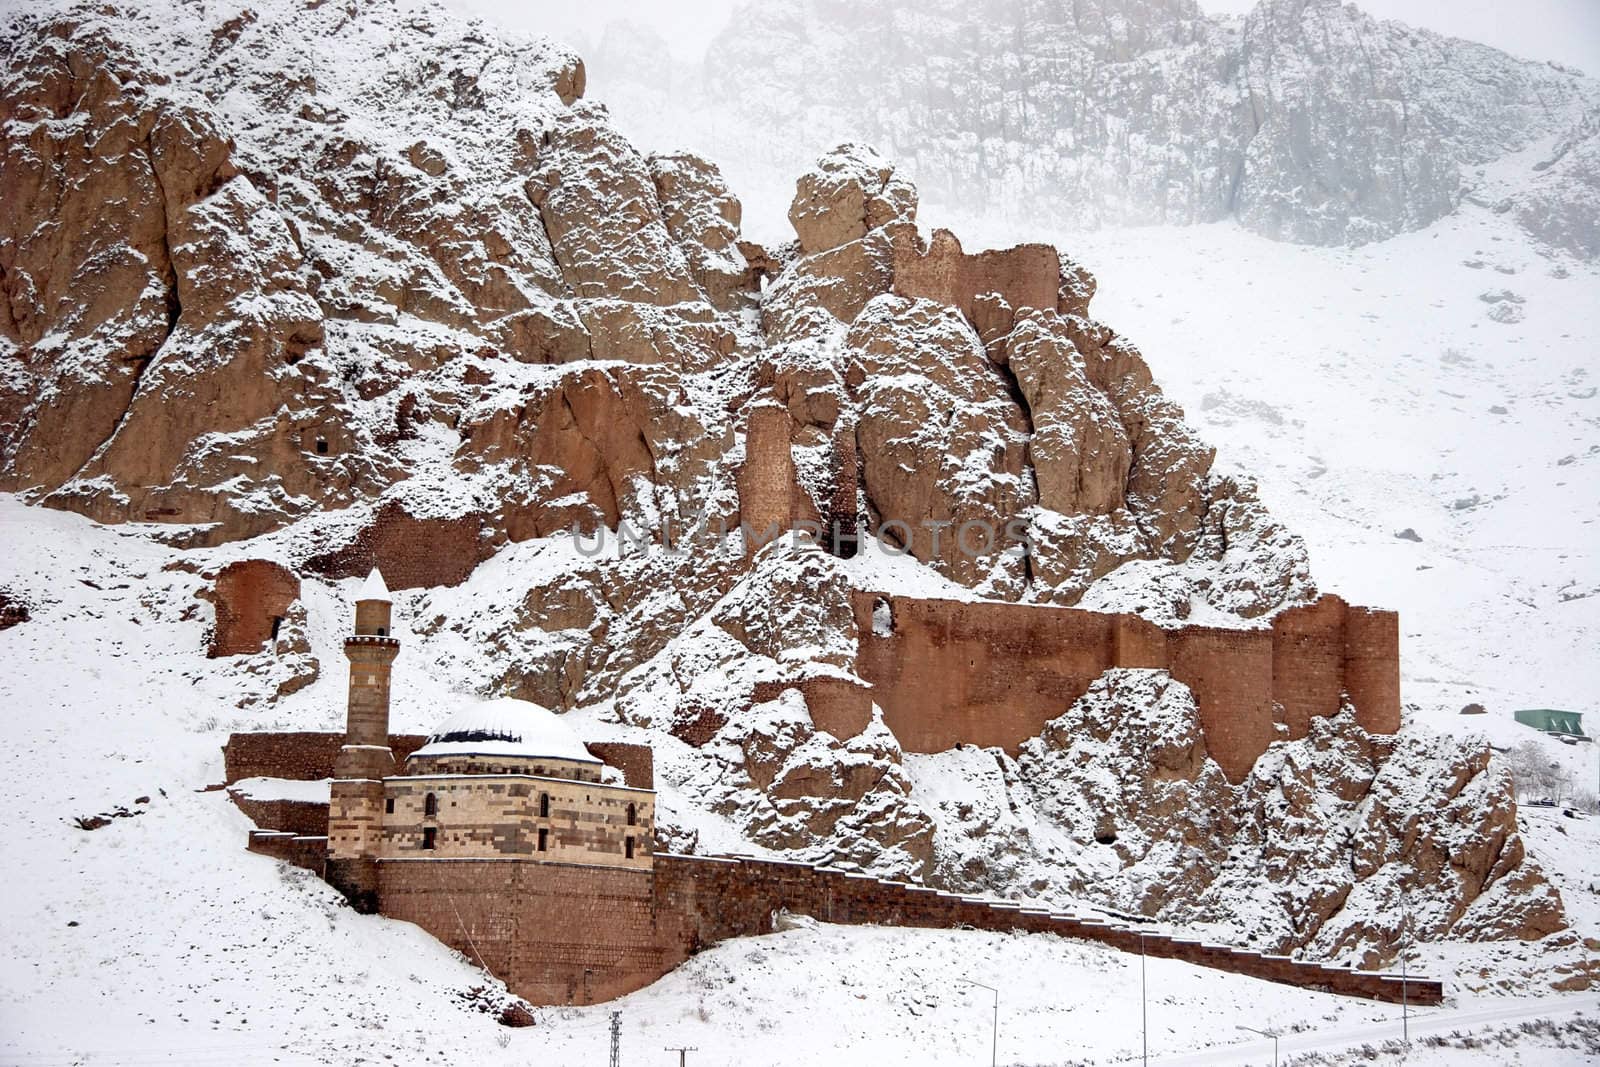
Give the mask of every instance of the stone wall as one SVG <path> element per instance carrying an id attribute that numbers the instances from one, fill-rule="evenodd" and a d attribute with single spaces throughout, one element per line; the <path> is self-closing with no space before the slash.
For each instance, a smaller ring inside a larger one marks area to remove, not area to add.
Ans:
<path id="1" fill-rule="evenodd" d="M 798 492 L 790 439 L 790 417 L 786 409 L 774 402 L 754 404 L 749 410 L 745 442 L 746 456 L 736 475 L 741 521 L 745 528 L 746 550 L 751 552 L 791 529 L 795 518 L 795 498 Z"/>
<path id="2" fill-rule="evenodd" d="M 254 776 L 308 781 L 330 778 L 345 737 L 344 732 L 246 732 L 231 734 L 223 748 L 226 785 Z M 427 741 L 426 735 L 391 734 L 389 739 L 396 761 L 401 762 Z"/>
<path id="3" fill-rule="evenodd" d="M 501 861 L 387 859 L 379 862 L 381 912 L 387 916 L 413 922 L 506 982 L 512 991 L 536 1004 L 583 1004 L 611 999 L 644 987 L 682 961 L 665 955 L 656 927 L 654 883 L 651 871 L 506 859 Z"/>
<path id="4" fill-rule="evenodd" d="M 663 962 L 673 966 L 694 952 L 725 939 L 772 932 L 774 916 L 782 909 L 835 923 L 1046 933 L 1098 942 L 1127 952 L 1141 952 L 1289 985 L 1382 1001 L 1430 1005 L 1442 1002 L 1442 982 L 1415 976 L 1403 984 L 1398 976 L 1333 967 L 1148 932 L 1095 919 L 1031 909 L 1018 904 L 961 897 L 927 888 L 802 864 L 746 859 L 719 859 L 662 854 L 655 859 L 657 922 L 663 941 Z"/>
<path id="5" fill-rule="evenodd" d="M 935 229 L 926 251 L 903 243 L 895 248 L 893 292 L 903 297 L 927 299 L 957 308 L 971 321 L 975 321 L 974 305 L 977 295 L 997 292 L 1013 310 L 1027 307 L 1042 310 L 1056 310 L 1059 298 L 1060 258 L 1055 248 L 1044 244 L 1026 244 L 1007 249 L 965 254 L 957 237 L 948 230 Z"/>
<path id="6" fill-rule="evenodd" d="M 288 833 L 294 835 L 326 837 L 330 804 L 318 801 L 252 798 L 231 790 L 229 794 L 234 803 L 260 829 Z"/>
<path id="7" fill-rule="evenodd" d="M 1046 607 L 894 597 L 858 591 L 854 603 L 859 639 L 857 674 L 874 685 L 875 698 L 905 750 L 919 752 L 942 751 L 963 743 L 1004 748 L 1013 753 L 1086 691 L 1093 680 L 1110 667 L 1165 668 L 1195 692 L 1209 752 L 1233 782 L 1241 781 L 1276 735 L 1275 724 L 1280 714 L 1291 738 L 1305 737 L 1311 717 L 1333 715 L 1347 699 L 1364 729 L 1376 733 L 1395 733 L 1400 723 L 1398 621 L 1394 613 L 1351 607 L 1333 595 L 1279 614 L 1270 628 L 1243 630 L 1191 627 L 1165 631 L 1134 616 Z M 875 634 L 872 623 L 874 604 L 887 600 L 892 632 Z"/>
<path id="8" fill-rule="evenodd" d="M 385 859 L 378 863 L 382 914 L 416 924 L 506 982 L 512 991 L 536 1004 L 592 1003 L 620 996 L 649 984 L 700 950 L 731 938 L 771 933 L 777 913 L 786 910 L 834 923 L 1050 933 L 1301 987 L 1390 1002 L 1401 1000 L 1401 982 L 1396 976 L 1332 967 L 1162 935 L 1095 919 L 1026 908 L 1019 904 L 962 897 L 922 887 L 798 863 L 664 854 L 655 857 L 654 871 L 521 860 Z M 1442 999 L 1442 983 L 1418 976 L 1407 981 L 1404 995 L 1415 1005 L 1438 1004 Z"/>
<path id="9" fill-rule="evenodd" d="M 654 790 L 653 749 L 650 745 L 624 742 L 589 742 L 584 745 L 592 755 L 607 765 L 622 772 L 625 786 L 636 789 Z"/>
<path id="10" fill-rule="evenodd" d="M 381 819 L 380 857 L 475 858 L 485 859 L 518 856 L 541 862 L 608 865 L 648 869 L 654 840 L 653 793 L 564 779 L 524 776 L 477 774 L 459 777 L 406 776 L 383 782 L 386 807 Z M 434 849 L 424 850 L 424 830 L 434 829 Z M 426 814 L 426 799 L 434 797 L 435 814 Z M 544 834 L 544 849 L 539 849 L 541 830 Z"/>
<path id="11" fill-rule="evenodd" d="M 303 835 L 277 830 L 258 829 L 250 832 L 247 848 L 250 852 L 270 856 L 281 861 L 322 875 L 327 853 L 327 838 L 323 835 Z"/>
<path id="12" fill-rule="evenodd" d="M 259 652 L 276 635 L 277 626 L 301 592 L 299 579 L 288 569 L 276 563 L 259 559 L 233 562 L 218 572 L 211 594 L 216 616 L 208 653 L 212 658 Z"/>
<path id="13" fill-rule="evenodd" d="M 477 513 L 448 518 L 412 516 L 399 502 L 391 501 L 380 507 L 370 522 L 347 544 L 308 559 L 306 569 L 332 578 L 363 577 L 375 566 L 379 567 L 389 588 L 399 589 L 453 586 L 462 582 L 491 551 L 485 518 Z"/>

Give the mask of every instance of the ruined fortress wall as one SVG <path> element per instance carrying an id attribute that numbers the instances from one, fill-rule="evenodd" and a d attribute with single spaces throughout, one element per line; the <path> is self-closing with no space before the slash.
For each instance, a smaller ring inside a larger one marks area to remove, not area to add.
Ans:
<path id="1" fill-rule="evenodd" d="M 1393 613 L 1350 607 L 1332 595 L 1280 614 L 1270 629 L 1240 630 L 1194 627 L 1164 631 L 1132 615 L 1100 613 L 1061 608 L 894 597 L 859 591 L 853 600 L 859 637 L 857 673 L 869 682 L 891 728 L 907 751 L 937 752 L 961 743 L 1001 747 L 1012 753 L 1081 696 L 1101 673 L 1112 667 L 1162 668 L 1190 687 L 1196 697 L 1208 750 L 1232 781 L 1240 781 L 1275 737 L 1275 705 L 1280 705 L 1290 738 L 1305 737 L 1311 717 L 1336 714 L 1347 698 L 1356 708 L 1358 720 L 1372 733 L 1393 733 L 1400 723 L 1397 617 Z M 873 611 L 880 598 L 889 604 L 890 633 L 874 633 Z"/>
<path id="2" fill-rule="evenodd" d="M 790 416 L 785 408 L 772 401 L 755 405 L 749 409 L 745 445 L 745 458 L 736 475 L 741 521 L 746 527 L 746 547 L 752 551 L 792 528 L 795 515 L 796 480 L 790 444 Z"/>
<path id="3" fill-rule="evenodd" d="M 247 732 L 231 734 L 223 748 L 226 785 L 246 778 L 267 777 L 307 781 L 330 778 L 345 737 L 344 732 Z M 396 761 L 401 762 L 426 742 L 426 735 L 391 734 L 389 739 Z"/>
<path id="4" fill-rule="evenodd" d="M 1399 677 L 1399 621 L 1396 613 L 1352 606 L 1345 614 L 1345 655 L 1344 664 L 1345 688 L 1355 709 L 1358 722 L 1369 732 L 1391 734 L 1398 731 L 1401 720 Z"/>
<path id="5" fill-rule="evenodd" d="M 232 562 L 217 574 L 212 595 L 216 616 L 208 653 L 213 658 L 258 652 L 272 639 L 275 622 L 284 618 L 300 592 L 300 582 L 292 572 L 277 563 L 257 559 Z"/>
<path id="6" fill-rule="evenodd" d="M 1113 661 L 1115 616 L 1077 611 L 1020 607 L 1003 603 L 891 598 L 892 635 L 874 636 L 871 616 L 877 595 L 858 592 L 853 600 L 859 634 L 857 674 L 874 685 L 876 702 L 884 709 L 886 721 L 908 752 L 938 752 L 961 743 L 1001 747 L 1014 754 L 1021 742 L 1038 735 L 1044 723 L 1062 713 Z"/>
<path id="7" fill-rule="evenodd" d="M 475 513 L 451 518 L 414 516 L 399 503 L 392 500 L 380 507 L 369 524 L 362 528 L 349 543 L 306 560 L 305 568 L 332 578 L 364 577 L 374 566 L 380 567 L 388 588 L 397 589 L 460 585 L 487 554 L 484 516 Z"/>
<path id="8" fill-rule="evenodd" d="M 1060 267 L 1059 254 L 1050 244 L 1029 244 L 972 254 L 964 253 L 958 239 L 948 230 L 935 230 L 926 252 L 902 243 L 895 250 L 893 291 L 902 297 L 927 299 L 957 308 L 971 321 L 976 296 L 991 292 L 1000 294 L 1013 309 L 1027 307 L 1044 310 L 1057 308 Z"/>
<path id="9" fill-rule="evenodd" d="M 1273 703 L 1273 641 L 1271 632 L 1192 627 L 1170 633 L 1168 672 L 1191 688 L 1197 705 L 1208 752 L 1232 782 L 1241 782 L 1275 737 Z"/>
<path id="10" fill-rule="evenodd" d="M 513 860 L 385 860 L 378 863 L 380 911 L 386 916 L 413 922 L 441 941 L 482 965 L 519 995 L 537 1004 L 593 1003 L 618 997 L 648 985 L 678 962 L 666 963 L 656 928 L 653 877 L 649 871 Z"/>
<path id="11" fill-rule="evenodd" d="M 344 732 L 245 732 L 231 734 L 223 748 L 226 785 L 254 776 L 309 781 L 331 777 L 338 754 L 344 743 Z M 653 789 L 653 752 L 649 745 L 614 742 L 596 742 L 585 745 L 596 758 L 623 772 L 625 784 L 632 788 Z M 400 765 L 428 740 L 425 734 L 391 734 L 388 739 L 396 764 Z"/>
<path id="12" fill-rule="evenodd" d="M 606 764 L 622 772 L 625 785 L 631 788 L 650 790 L 654 788 L 653 760 L 653 749 L 650 745 L 621 742 L 589 742 L 584 745 L 592 755 Z"/>

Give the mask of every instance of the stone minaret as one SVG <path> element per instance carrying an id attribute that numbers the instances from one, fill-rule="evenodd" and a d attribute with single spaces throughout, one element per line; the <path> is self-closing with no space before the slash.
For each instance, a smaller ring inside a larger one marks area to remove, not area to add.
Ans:
<path id="1" fill-rule="evenodd" d="M 350 662 L 346 736 L 335 764 L 330 798 L 328 855 L 324 875 L 327 881 L 346 895 L 356 910 L 371 913 L 378 908 L 378 873 L 376 859 L 380 846 L 384 808 L 384 778 L 394 774 L 395 764 L 389 741 L 390 672 L 400 644 L 391 634 L 391 599 L 379 571 L 374 567 L 357 595 L 354 633 L 345 640 L 345 653 Z"/>

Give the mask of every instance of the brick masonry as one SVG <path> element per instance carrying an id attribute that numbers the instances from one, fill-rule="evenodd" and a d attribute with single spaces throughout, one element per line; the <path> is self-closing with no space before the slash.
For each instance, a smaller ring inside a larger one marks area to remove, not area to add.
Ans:
<path id="1" fill-rule="evenodd" d="M 208 655 L 213 658 L 258 652 L 273 638 L 276 624 L 284 618 L 300 593 L 300 580 L 284 566 L 265 560 L 245 560 L 229 564 L 218 572 L 211 594 L 216 614 Z"/>
<path id="2" fill-rule="evenodd" d="M 926 251 L 901 244 L 895 250 L 893 291 L 899 296 L 928 299 L 958 308 L 969 320 L 975 319 L 974 302 L 979 294 L 998 293 L 1011 308 L 1056 309 L 1061 261 L 1055 248 L 1045 244 L 1026 244 L 1007 249 L 965 254 L 957 237 L 948 230 L 935 229 Z"/>
<path id="3" fill-rule="evenodd" d="M 1270 628 L 1232 630 L 1197 626 L 1165 631 L 1135 616 L 1036 606 L 910 598 L 858 591 L 853 601 L 860 640 L 856 672 L 874 686 L 874 697 L 903 747 L 913 752 L 940 752 L 961 743 L 1000 747 L 1013 753 L 1086 691 L 1099 674 L 1112 667 L 1164 668 L 1195 691 L 1208 750 L 1232 781 L 1241 781 L 1275 736 L 1280 715 L 1291 739 L 1305 736 L 1311 717 L 1333 715 L 1347 699 L 1369 733 L 1394 733 L 1400 725 L 1398 619 L 1394 613 L 1350 606 L 1334 595 L 1279 614 Z M 890 633 L 875 633 L 872 613 L 881 600 L 889 606 Z"/>

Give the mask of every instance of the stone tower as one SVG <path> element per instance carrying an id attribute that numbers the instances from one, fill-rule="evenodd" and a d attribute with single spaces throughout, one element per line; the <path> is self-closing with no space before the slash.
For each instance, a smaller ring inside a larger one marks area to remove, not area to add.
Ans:
<path id="1" fill-rule="evenodd" d="M 399 641 L 391 636 L 391 599 L 379 571 L 374 567 L 357 595 L 354 633 L 345 640 L 345 653 L 350 662 L 346 736 L 334 767 L 330 793 L 326 880 L 345 895 L 357 910 L 369 913 L 378 910 L 377 857 L 380 845 L 385 798 L 383 779 L 394 774 L 395 764 L 389 741 L 390 670 L 399 650 Z"/>

